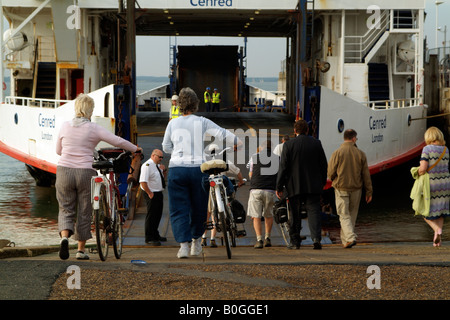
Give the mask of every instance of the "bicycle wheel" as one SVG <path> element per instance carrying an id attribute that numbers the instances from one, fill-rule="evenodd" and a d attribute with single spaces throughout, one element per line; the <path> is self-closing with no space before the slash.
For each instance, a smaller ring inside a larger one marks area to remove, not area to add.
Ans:
<path id="1" fill-rule="evenodd" d="M 231 210 L 230 211 L 229 207 L 226 207 L 227 217 L 226 217 L 228 229 L 229 237 L 231 244 L 232 247 L 236 247 L 236 240 L 237 228 L 233 218 Z"/>
<path id="2" fill-rule="evenodd" d="M 112 234 L 113 244 L 114 254 L 117 259 L 120 259 L 122 253 L 123 235 L 122 220 L 122 216 L 119 212 L 117 195 L 115 195 L 114 198 L 114 207 L 112 210 L 113 214 L 112 229 Z"/>
<path id="3" fill-rule="evenodd" d="M 287 246 L 290 242 L 289 229 L 289 225 L 291 217 L 289 203 L 287 200 L 286 204 L 287 212 L 287 217 L 288 215 L 287 221 L 279 224 L 283 238 Z"/>
<path id="4" fill-rule="evenodd" d="M 281 230 L 282 236 L 287 246 L 288 244 L 289 246 L 289 241 L 290 237 L 289 236 L 289 226 L 288 222 L 284 222 L 279 224 Z"/>
<path id="5" fill-rule="evenodd" d="M 223 212 L 218 212 L 220 223 L 221 224 L 223 237 L 227 253 L 228 258 L 231 259 L 231 245 L 230 232 L 230 228 L 228 224 L 227 220 L 225 217 L 225 213 Z"/>
<path id="6" fill-rule="evenodd" d="M 134 194 L 132 189 L 133 185 L 132 183 L 128 183 L 127 190 L 123 198 L 122 202 L 126 210 L 122 212 L 122 217 L 124 222 L 127 219 L 128 215 L 131 211 L 131 210 L 135 210 L 136 200 L 136 198 Z"/>
<path id="7" fill-rule="evenodd" d="M 99 209 L 94 210 L 96 239 L 98 253 L 101 260 L 105 261 L 108 254 L 108 240 L 110 232 L 110 226 L 109 207 L 107 203 L 106 192 L 105 186 L 101 186 L 99 197 Z"/>

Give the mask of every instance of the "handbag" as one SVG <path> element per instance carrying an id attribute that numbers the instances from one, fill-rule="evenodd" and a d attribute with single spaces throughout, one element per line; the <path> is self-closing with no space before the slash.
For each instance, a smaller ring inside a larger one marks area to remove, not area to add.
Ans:
<path id="1" fill-rule="evenodd" d="M 438 164 L 445 154 L 447 149 L 445 148 L 447 147 L 444 147 L 444 151 L 443 152 L 439 158 L 432 166 L 427 169 L 427 173 L 428 172 L 432 169 Z"/>

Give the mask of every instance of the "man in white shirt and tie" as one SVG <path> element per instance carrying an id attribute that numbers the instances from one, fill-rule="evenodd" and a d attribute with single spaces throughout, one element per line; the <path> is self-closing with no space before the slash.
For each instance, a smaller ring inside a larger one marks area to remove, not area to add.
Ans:
<path id="1" fill-rule="evenodd" d="M 165 166 L 161 164 L 163 157 L 163 152 L 158 149 L 154 149 L 149 160 L 144 163 L 141 168 L 140 179 L 140 186 L 143 191 L 147 206 L 147 215 L 145 221 L 145 242 L 153 246 L 160 246 L 162 241 L 167 241 L 167 239 L 160 236 L 158 229 L 161 220 L 163 208 L 163 191 L 165 188 L 165 178 L 166 170 Z"/>

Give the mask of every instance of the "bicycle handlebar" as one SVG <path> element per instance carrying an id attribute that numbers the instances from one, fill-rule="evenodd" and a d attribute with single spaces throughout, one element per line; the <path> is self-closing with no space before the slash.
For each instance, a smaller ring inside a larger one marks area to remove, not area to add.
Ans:
<path id="1" fill-rule="evenodd" d="M 138 150 L 133 153 L 138 154 L 140 154 L 140 157 L 142 161 L 144 159 L 144 155 L 143 150 Z"/>
<path id="2" fill-rule="evenodd" d="M 120 160 L 124 157 L 125 157 L 129 156 L 133 153 L 129 151 L 125 151 L 121 153 L 115 160 Z"/>
<path id="3" fill-rule="evenodd" d="M 243 186 L 247 181 L 247 179 L 245 178 L 243 179 L 244 183 L 240 186 L 239 187 L 239 182 L 236 178 L 232 177 L 227 177 L 230 181 L 235 189 L 237 189 Z"/>
<path id="4" fill-rule="evenodd" d="M 211 152 L 211 156 L 215 158 L 217 156 L 219 156 L 226 152 L 226 151 L 231 150 L 231 147 L 228 147 L 226 148 L 221 151 L 216 155 L 215 149 L 214 148 Z"/>
<path id="5" fill-rule="evenodd" d="M 218 155 L 221 155 L 225 152 L 232 149 L 230 148 L 232 147 L 228 147 L 224 149 L 220 152 L 219 153 Z"/>
<path id="6" fill-rule="evenodd" d="M 94 153 L 94 157 L 95 159 L 108 161 L 115 160 L 120 160 L 125 157 L 130 156 L 131 156 L 132 152 L 125 150 L 116 157 L 106 157 L 103 152 L 103 150 L 112 150 L 114 149 L 109 149 L 105 148 L 107 149 L 103 149 L 95 150 Z M 144 156 L 140 149 L 134 153 L 142 154 L 141 155 L 141 159 Z"/>

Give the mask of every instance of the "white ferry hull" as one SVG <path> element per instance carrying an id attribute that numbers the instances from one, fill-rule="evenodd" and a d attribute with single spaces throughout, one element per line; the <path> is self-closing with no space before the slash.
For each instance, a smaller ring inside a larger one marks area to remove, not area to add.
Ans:
<path id="1" fill-rule="evenodd" d="M 31 100 L 16 99 L 15 101 L 8 101 L 0 106 L 3 121 L 0 122 L 0 152 L 4 153 L 35 168 L 42 170 L 51 174 L 55 174 L 59 157 L 56 153 L 56 141 L 61 124 L 74 118 L 74 101 L 68 101 L 64 104 L 54 108 L 24 105 L 31 102 Z M 94 100 L 96 106 L 94 110 L 92 121 L 97 122 L 112 132 L 115 132 L 115 117 L 104 117 L 105 113 L 104 107 L 105 99 L 110 99 L 108 114 L 114 115 L 114 84 L 89 94 Z"/>
<path id="2" fill-rule="evenodd" d="M 324 87 L 321 87 L 320 101 L 319 136 L 325 150 L 327 158 L 331 157 L 332 152 L 338 148 L 343 142 L 343 131 L 350 128 L 356 130 L 358 137 L 357 146 L 366 153 L 370 171 L 374 174 L 405 162 L 419 155 L 424 145 L 424 133 L 426 129 L 427 106 L 423 105 L 399 108 L 379 109 L 371 108 Z"/>
<path id="3" fill-rule="evenodd" d="M 367 154 L 370 170 L 372 174 L 388 169 L 411 159 L 419 154 L 424 145 L 423 133 L 426 129 L 426 118 L 427 109 L 424 105 L 404 108 L 378 109 L 371 108 L 364 105 L 324 87 L 320 87 L 320 104 L 318 132 L 318 137 L 322 143 L 326 154 L 329 159 L 333 151 L 341 145 L 343 140 L 343 130 L 350 128 L 355 129 L 358 134 L 358 147 Z M 65 121 L 71 120 L 74 115 L 73 101 L 70 101 L 57 108 L 31 107 L 7 103 L 1 105 L 2 116 L 3 120 L 0 124 L 0 151 L 31 166 L 50 173 L 55 174 L 59 156 L 55 152 L 56 141 L 61 124 Z M 94 111 L 93 121 L 97 122 L 114 132 L 115 128 L 115 117 L 104 117 L 103 104 L 106 96 L 113 97 L 114 86 L 112 85 L 89 94 L 96 100 L 96 107 Z M 112 101 L 109 113 L 114 114 Z"/>
<path id="4" fill-rule="evenodd" d="M 249 20 L 243 37 L 260 36 L 286 37 L 287 41 L 284 94 L 273 94 L 254 88 L 244 89 L 246 74 L 246 53 L 240 49 L 235 62 L 228 64 L 233 81 L 227 84 L 237 96 L 228 108 L 252 111 L 284 111 L 313 122 L 328 157 L 341 145 L 343 129 L 352 128 L 358 132 L 358 145 L 367 155 L 371 172 L 375 173 L 404 162 L 419 154 L 423 146 L 423 135 L 426 129 L 426 107 L 423 103 L 424 93 L 424 34 L 425 0 L 397 1 L 380 0 L 374 7 L 370 0 L 350 1 L 320 1 L 312 2 L 303 0 L 257 1 L 230 1 L 213 3 L 174 1 L 161 7 L 159 2 L 147 1 L 134 10 L 127 10 L 126 34 L 121 27 L 119 16 L 124 13 L 122 6 L 118 6 L 117 1 L 101 1 L 93 7 L 89 1 L 79 1 L 75 6 L 71 0 L 51 1 L 7 1 L 0 2 L 0 10 L 11 23 L 10 35 L 18 35 L 12 39 L 4 39 L 8 50 L 7 66 L 11 75 L 11 94 L 36 97 L 73 99 L 81 92 L 90 92 L 96 102 L 93 121 L 98 121 L 115 133 L 131 140 L 136 136 L 133 110 L 136 104 L 135 79 L 136 74 L 135 35 L 178 35 L 173 26 L 183 29 L 183 35 L 191 36 L 217 31 L 212 23 L 223 20 L 221 31 L 216 36 L 240 35 L 241 22 Z M 65 101 L 64 105 L 52 108 L 26 105 L 38 99 L 26 98 L 13 98 L 0 105 L 0 151 L 43 171 L 55 174 L 58 160 L 55 150 L 57 135 L 62 122 L 73 118 L 73 102 Z M 188 55 L 185 61 L 174 54 L 170 62 L 171 81 L 177 77 L 181 87 L 194 73 L 197 80 L 211 75 L 222 74 L 218 69 L 204 69 L 205 58 L 198 55 Z M 317 114 L 312 114 L 310 105 L 314 97 L 304 93 L 311 87 L 318 88 Z M 170 102 L 168 96 L 156 109 L 169 111 Z M 118 92 L 111 83 L 119 83 L 129 87 L 128 92 Z M 168 25 L 159 24 L 170 10 L 174 12 Z M 139 105 L 153 97 L 149 93 L 137 99 Z M 126 105 L 127 114 L 118 114 L 118 104 Z M 125 136 L 118 130 L 124 122 L 128 122 Z M 199 60 L 195 63 L 182 66 L 189 59 Z M 370 107 L 381 102 L 385 100 L 386 106 Z M 400 100 L 408 103 L 394 106 Z M 52 82 L 46 84 L 47 76 Z"/>

